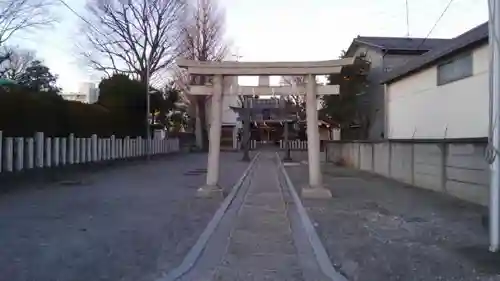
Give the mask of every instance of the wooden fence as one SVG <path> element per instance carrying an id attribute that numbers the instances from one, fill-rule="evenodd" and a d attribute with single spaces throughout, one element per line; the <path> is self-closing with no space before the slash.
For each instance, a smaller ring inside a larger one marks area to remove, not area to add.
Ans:
<path id="1" fill-rule="evenodd" d="M 2 133 L 0 130 L 0 173 L 9 173 L 38 168 L 44 168 L 87 163 L 97 162 L 140 157 L 148 155 L 148 141 L 140 137 L 134 138 L 127 137 L 123 138 L 116 138 L 112 136 L 109 138 L 98 138 L 96 134 L 89 138 L 77 138 L 72 134 L 67 137 L 44 137 L 44 133 L 40 132 L 36 133 L 34 137 L 2 137 Z M 150 140 L 150 155 L 166 154 L 179 151 L 179 143 L 178 139 L 163 139 L 155 138 Z"/>

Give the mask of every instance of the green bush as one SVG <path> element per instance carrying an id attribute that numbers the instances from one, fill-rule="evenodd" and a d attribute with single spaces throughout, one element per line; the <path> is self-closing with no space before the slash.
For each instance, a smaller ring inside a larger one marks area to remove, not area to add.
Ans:
<path id="1" fill-rule="evenodd" d="M 123 120 L 124 113 L 116 111 L 111 111 L 103 106 L 98 104 L 86 104 L 78 102 L 63 100 L 60 96 L 55 93 L 41 92 L 30 92 L 18 87 L 12 87 L 8 88 L 0 88 L 0 129 L 3 133 L 3 136 L 18 137 L 27 137 L 32 136 L 37 132 L 43 132 L 47 136 L 67 136 L 72 133 L 79 137 L 90 137 L 93 133 L 103 137 L 110 136 L 114 134 L 118 137 L 122 137 L 126 135 L 132 136 L 136 136 L 133 131 L 128 130 L 117 130 L 115 120 Z M 125 127 L 124 121 L 120 126 Z"/>

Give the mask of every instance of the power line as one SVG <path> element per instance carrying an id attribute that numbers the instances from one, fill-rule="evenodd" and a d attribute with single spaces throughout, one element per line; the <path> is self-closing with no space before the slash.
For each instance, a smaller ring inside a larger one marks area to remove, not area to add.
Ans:
<path id="1" fill-rule="evenodd" d="M 103 33 L 90 22 L 86 19 L 70 6 L 64 1 L 66 0 L 57 0 L 63 5 L 75 15 L 87 24 L 94 29 L 99 33 L 102 35 L 104 35 Z"/>
<path id="2" fill-rule="evenodd" d="M 434 30 L 449 8 L 453 2 L 455 0 L 450 0 L 445 8 L 433 26 L 430 30 L 426 37 L 424 38 L 417 48 L 417 50 L 422 46 Z"/>

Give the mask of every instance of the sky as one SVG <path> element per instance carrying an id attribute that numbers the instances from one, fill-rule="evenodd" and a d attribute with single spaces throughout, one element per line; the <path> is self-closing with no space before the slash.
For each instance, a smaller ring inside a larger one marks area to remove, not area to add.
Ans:
<path id="1" fill-rule="evenodd" d="M 404 37 L 407 33 L 406 0 L 234 0 L 220 0 L 221 6 L 225 9 L 226 19 L 226 34 L 233 53 L 242 56 L 240 61 L 301 61 L 337 59 L 343 49 L 347 49 L 355 36 L 383 36 Z M 37 54 L 59 78 L 58 83 L 67 92 L 77 91 L 80 82 L 99 82 L 101 75 L 93 72 L 86 66 L 75 47 L 80 28 L 84 23 L 66 8 L 62 6 L 54 10 L 60 21 L 48 30 L 20 34 L 7 43 L 27 49 L 35 50 Z M 448 38 L 454 37 L 488 20 L 488 11 L 487 0 L 454 0 L 429 37 Z M 407 0 L 409 9 L 409 34 L 413 37 L 426 37 L 450 0 Z M 85 17 L 85 0 L 65 0 L 70 6 Z M 256 78 L 250 79 L 240 79 L 240 84 L 256 84 Z"/>

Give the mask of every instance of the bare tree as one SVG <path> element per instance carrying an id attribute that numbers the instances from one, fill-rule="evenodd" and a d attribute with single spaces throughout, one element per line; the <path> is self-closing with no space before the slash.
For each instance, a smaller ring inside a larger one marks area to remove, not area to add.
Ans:
<path id="1" fill-rule="evenodd" d="M 10 47 L 6 47 L 0 56 L 4 56 L 8 58 L 0 63 L 0 75 L 5 78 L 13 80 L 18 80 L 21 76 L 36 58 L 35 52 L 30 50 L 15 49 Z"/>
<path id="2" fill-rule="evenodd" d="M 287 95 L 286 99 L 296 107 L 297 111 L 297 116 L 300 120 L 304 120 L 306 116 L 305 110 L 306 100 L 305 102 L 305 97 L 306 96 L 297 94 Z M 285 86 L 297 86 L 304 85 L 305 83 L 305 77 L 303 76 L 282 76 L 281 79 L 280 83 Z"/>
<path id="3" fill-rule="evenodd" d="M 178 56 L 181 31 L 180 24 L 185 11 L 185 0 L 87 0 L 87 9 L 90 15 L 88 22 L 85 26 L 87 49 L 84 55 L 94 69 L 108 74 L 117 73 L 126 74 L 145 82 L 148 75 L 155 76 L 169 68 Z"/>
<path id="4" fill-rule="evenodd" d="M 23 30 L 28 30 L 48 25 L 54 22 L 54 18 L 50 16 L 50 8 L 56 3 L 52 0 L 2 0 L 0 3 L 0 45 L 2 45 L 16 33 Z"/>
<path id="5" fill-rule="evenodd" d="M 218 5 L 216 0 L 195 0 L 186 9 L 187 13 L 183 24 L 182 33 L 182 42 L 181 49 L 183 57 L 187 59 L 199 61 L 220 61 L 226 58 L 228 54 L 229 48 L 228 44 L 224 37 L 225 27 L 225 16 L 222 9 Z M 191 104 L 195 106 L 195 110 L 197 118 L 196 123 L 196 131 L 197 143 L 203 149 L 208 148 L 208 136 L 206 128 L 206 101 L 208 100 L 206 96 L 189 96 Z M 200 76 L 186 77 L 181 74 L 178 80 L 181 84 L 184 83 L 202 85 L 209 81 L 209 77 Z M 185 88 L 187 93 L 190 92 L 184 84 L 183 88 Z"/>

